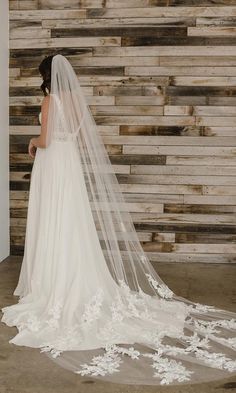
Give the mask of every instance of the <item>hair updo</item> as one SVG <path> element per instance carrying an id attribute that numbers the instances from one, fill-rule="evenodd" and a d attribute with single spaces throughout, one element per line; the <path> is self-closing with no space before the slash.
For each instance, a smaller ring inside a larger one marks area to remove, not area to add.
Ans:
<path id="1" fill-rule="evenodd" d="M 40 86 L 43 92 L 44 96 L 46 96 L 50 93 L 51 87 L 51 70 L 52 60 L 55 55 L 49 55 L 51 56 L 47 56 L 43 59 L 38 68 L 41 75 L 43 79 L 43 83 Z M 48 93 L 47 91 L 48 89 Z"/>

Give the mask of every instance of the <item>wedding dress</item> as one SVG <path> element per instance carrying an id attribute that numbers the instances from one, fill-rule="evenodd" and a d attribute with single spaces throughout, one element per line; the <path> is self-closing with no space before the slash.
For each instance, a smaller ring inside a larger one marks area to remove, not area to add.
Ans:
<path id="1" fill-rule="evenodd" d="M 121 191 L 113 169 L 75 73 L 68 60 L 63 55 L 54 55 L 53 60 L 46 148 L 37 148 L 31 175 L 24 254 L 18 283 L 13 294 L 20 297 L 18 303 L 2 308 L 3 313 L 2 322 L 18 328 L 18 332 L 9 342 L 17 345 L 38 348 L 61 366 L 83 376 L 121 383 L 158 385 L 194 383 L 219 379 L 236 374 L 236 313 L 210 306 L 192 302 L 173 293 L 156 273 L 142 248 L 132 222 L 124 196 Z"/>

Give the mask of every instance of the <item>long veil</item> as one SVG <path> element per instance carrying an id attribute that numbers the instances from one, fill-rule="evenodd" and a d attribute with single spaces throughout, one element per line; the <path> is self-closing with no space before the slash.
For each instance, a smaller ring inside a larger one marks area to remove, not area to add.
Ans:
<path id="1" fill-rule="evenodd" d="M 70 331 L 59 343 L 45 346 L 42 350 L 58 364 L 80 375 L 120 383 L 157 385 L 162 384 L 179 384 L 200 382 L 222 378 L 236 373 L 235 351 L 236 347 L 236 313 L 220 309 L 210 305 L 195 303 L 176 295 L 162 280 L 154 269 L 142 247 L 130 215 L 127 202 L 119 184 L 109 157 L 74 70 L 64 55 L 56 54 L 52 60 L 50 96 L 47 129 L 47 148 L 55 137 L 64 140 L 71 139 L 76 141 L 90 208 L 97 234 L 106 264 L 116 288 L 116 297 L 107 300 L 103 308 L 102 288 L 93 288 L 97 296 L 90 298 L 84 306 L 87 313 L 86 325 L 78 325 L 85 328 L 86 334 L 96 335 L 100 331 L 101 346 L 83 348 L 76 345 L 76 334 L 80 335 L 80 329 L 75 334 Z M 89 271 L 85 280 L 89 280 Z"/>

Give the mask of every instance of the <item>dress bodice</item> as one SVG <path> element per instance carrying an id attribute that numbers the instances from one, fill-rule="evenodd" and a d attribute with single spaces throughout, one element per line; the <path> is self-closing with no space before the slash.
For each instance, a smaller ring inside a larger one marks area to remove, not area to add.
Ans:
<path id="1" fill-rule="evenodd" d="M 67 141 L 76 141 L 77 139 L 78 131 L 73 133 L 66 130 L 66 121 L 64 120 L 64 116 L 62 108 L 60 103 L 58 97 L 54 95 L 57 103 L 58 112 L 58 116 L 55 116 L 55 122 L 54 129 L 52 132 L 52 140 Z M 40 111 L 39 116 L 39 122 L 41 125 L 41 120 L 42 115 Z"/>

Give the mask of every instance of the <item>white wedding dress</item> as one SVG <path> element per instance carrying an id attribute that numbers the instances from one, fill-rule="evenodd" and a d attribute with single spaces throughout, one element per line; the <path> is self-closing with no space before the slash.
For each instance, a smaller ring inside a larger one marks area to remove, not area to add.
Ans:
<path id="1" fill-rule="evenodd" d="M 47 149 L 37 148 L 31 176 L 25 244 L 25 251 L 18 284 L 13 294 L 21 297 L 18 303 L 1 309 L 4 313 L 2 321 L 11 326 L 17 326 L 19 330 L 18 334 L 10 340 L 10 343 L 32 347 L 39 347 L 46 351 L 50 349 L 55 358 L 61 351 L 78 350 L 105 347 L 109 334 L 113 343 L 132 344 L 136 342 L 148 345 L 152 340 L 158 342 L 166 333 L 170 337 L 180 337 L 191 307 L 179 302 L 168 303 L 164 299 L 171 297 L 171 291 L 162 287 L 163 299 L 158 301 L 144 295 L 139 299 L 124 286 L 119 288 L 108 271 L 101 248 L 91 213 L 76 143 L 73 139 L 65 141 L 59 138 L 55 139 Z M 172 381 L 173 375 L 181 381 L 188 380 L 191 374 L 188 370 L 182 369 L 176 363 L 176 370 L 172 367 L 167 378 L 167 369 L 160 381 Z M 121 318 L 122 311 L 119 307 L 119 301 L 115 302 L 118 289 L 127 293 L 127 308 Z M 115 371 L 119 364 L 115 350 L 120 347 L 111 347 L 109 353 L 109 369 Z M 191 347 L 199 348 L 199 361 L 203 358 L 207 345 L 194 337 Z M 223 359 L 216 361 L 215 357 L 206 356 L 204 361 L 210 365 L 224 364 Z M 196 314 L 212 308 L 213 316 L 217 310 L 212 307 L 198 305 Z M 236 368 L 236 361 L 225 360 L 225 369 Z M 152 375 L 136 373 L 136 383 L 150 377 Z M 137 363 L 138 353 L 133 349 L 127 355 Z M 212 333 L 217 326 L 227 326 L 226 320 L 208 328 Z M 135 306 L 141 309 L 144 317 L 135 316 Z M 236 330 L 236 320 L 232 319 L 227 325 Z M 213 378 L 224 376 L 224 371 L 218 369 Z M 208 378 L 209 366 L 202 375 L 204 380 Z M 127 377 L 131 366 L 127 366 L 126 382 L 132 383 Z M 207 326 L 203 325 L 198 329 L 207 332 Z M 131 319 L 131 307 L 132 301 L 134 314 Z M 125 347 L 122 346 L 119 353 L 125 353 Z M 236 346 L 235 337 L 232 341 L 232 348 Z M 104 374 L 104 359 L 101 368 Z M 184 353 L 177 355 L 184 359 Z M 149 315 L 145 310 L 145 302 Z M 113 357 L 113 366 L 111 360 L 111 353 Z M 118 322 L 123 318 L 122 325 Z M 89 376 L 89 364 L 87 370 Z M 152 368 L 150 363 L 150 374 Z"/>
<path id="2" fill-rule="evenodd" d="M 2 322 L 18 328 L 18 332 L 9 342 L 17 345 L 39 348 L 59 364 L 81 375 L 122 383 L 145 384 L 177 384 L 212 380 L 229 376 L 236 372 L 236 360 L 235 356 L 236 344 L 236 313 L 201 304 L 194 303 L 178 297 L 163 283 L 158 282 L 148 276 L 149 280 L 160 296 L 155 298 L 141 290 L 137 292 L 130 289 L 123 280 L 119 286 L 112 277 L 106 263 L 91 210 L 77 142 L 74 135 L 63 137 L 63 133 L 55 132 L 52 141 L 47 149 L 37 148 L 31 175 L 25 243 L 25 250 L 20 275 L 14 294 L 20 297 L 18 303 L 2 308 L 3 313 Z M 63 126 L 58 116 L 58 130 Z"/>

